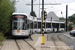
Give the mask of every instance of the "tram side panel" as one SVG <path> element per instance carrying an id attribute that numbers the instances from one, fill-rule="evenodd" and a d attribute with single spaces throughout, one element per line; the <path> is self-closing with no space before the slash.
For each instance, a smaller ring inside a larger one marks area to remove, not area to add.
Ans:
<path id="1" fill-rule="evenodd" d="M 52 27 L 51 28 L 51 23 L 50 22 L 46 22 L 46 28 L 44 28 L 44 32 L 58 32 L 65 31 L 65 23 L 60 23 L 60 25 L 59 27 L 59 23 L 52 23 Z M 41 22 L 42 21 L 38 20 L 38 29 L 37 27 L 34 27 L 37 26 L 37 24 L 34 24 L 34 26 L 33 32 L 41 32 Z M 45 25 L 44 24 L 44 26 L 45 26 Z"/>

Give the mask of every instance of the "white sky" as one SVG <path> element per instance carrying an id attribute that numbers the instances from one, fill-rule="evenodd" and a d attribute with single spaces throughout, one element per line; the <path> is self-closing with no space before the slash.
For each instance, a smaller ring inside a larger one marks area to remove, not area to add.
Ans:
<path id="1" fill-rule="evenodd" d="M 66 15 L 66 5 L 68 5 L 68 16 L 70 16 L 75 13 L 75 0 L 44 0 L 44 3 L 61 3 L 61 5 L 47 5 L 43 6 L 47 9 L 44 10 L 48 13 L 51 11 L 54 11 L 55 13 L 58 17 L 63 17 L 61 16 L 65 17 Z M 23 12 L 29 14 L 30 14 L 31 10 L 31 6 L 26 5 L 27 3 L 31 3 L 31 0 L 15 0 L 20 2 L 16 2 L 15 7 L 16 7 L 16 11 L 14 12 Z M 39 16 L 39 6 L 35 5 L 34 6 L 34 10 L 37 16 L 38 18 Z M 35 3 L 39 4 L 39 0 L 34 0 L 34 5 Z M 41 15 L 41 8 L 40 10 L 40 17 Z M 42 0 L 40 0 L 40 3 L 42 3 Z M 64 14 L 61 14 L 61 10 L 62 12 Z M 42 7 L 41 5 L 40 8 Z"/>

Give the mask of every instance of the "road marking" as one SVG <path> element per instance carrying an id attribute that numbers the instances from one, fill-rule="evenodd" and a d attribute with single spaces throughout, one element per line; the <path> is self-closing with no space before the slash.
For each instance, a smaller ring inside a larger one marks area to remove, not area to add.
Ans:
<path id="1" fill-rule="evenodd" d="M 40 36 L 34 46 L 36 46 L 40 45 L 42 41 L 42 37 Z"/>
<path id="2" fill-rule="evenodd" d="M 72 36 L 68 34 L 63 34 L 66 36 L 72 39 L 75 39 L 75 37 L 72 37 Z"/>

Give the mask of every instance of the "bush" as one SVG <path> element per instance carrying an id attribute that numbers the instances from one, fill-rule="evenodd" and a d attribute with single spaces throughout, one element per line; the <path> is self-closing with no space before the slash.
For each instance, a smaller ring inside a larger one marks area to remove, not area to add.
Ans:
<path id="1" fill-rule="evenodd" d="M 72 30 L 73 26 L 72 28 L 72 25 L 69 25 L 68 28 L 68 30 Z"/>
<path id="2" fill-rule="evenodd" d="M 5 38 L 2 32 L 0 34 L 0 41 L 6 40 L 5 39 Z"/>
<path id="3" fill-rule="evenodd" d="M 0 47 L 1 46 L 4 44 L 0 43 Z"/>
<path id="4" fill-rule="evenodd" d="M 2 44 L 2 40 L 3 41 L 6 39 L 3 34 L 4 33 L 0 32 L 0 46 L 4 45 Z"/>
<path id="5" fill-rule="evenodd" d="M 10 24 L 11 14 L 13 13 L 14 9 L 14 5 L 13 1 L 7 0 L 0 0 L 0 32 L 3 32 L 4 35 L 5 33 L 9 32 L 10 28 Z"/>

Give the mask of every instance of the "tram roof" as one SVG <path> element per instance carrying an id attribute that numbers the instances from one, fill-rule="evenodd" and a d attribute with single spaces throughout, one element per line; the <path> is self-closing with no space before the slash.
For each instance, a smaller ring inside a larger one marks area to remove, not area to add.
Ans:
<path id="1" fill-rule="evenodd" d="M 19 14 L 29 16 L 25 13 L 12 13 L 12 15 L 14 15 Z"/>
<path id="2" fill-rule="evenodd" d="M 27 19 L 32 20 L 34 18 L 32 16 L 28 15 L 25 13 L 12 13 L 12 15 L 18 15 L 16 14 L 26 15 L 27 17 Z"/>
<path id="3" fill-rule="evenodd" d="M 41 20 L 34 20 L 34 22 L 41 22 Z M 52 21 L 52 23 L 59 23 L 59 21 Z M 46 20 L 47 23 L 51 23 L 51 21 Z M 61 22 L 60 20 L 60 23 L 64 23 L 66 22 Z M 45 23 L 45 20 L 44 21 Z"/>

